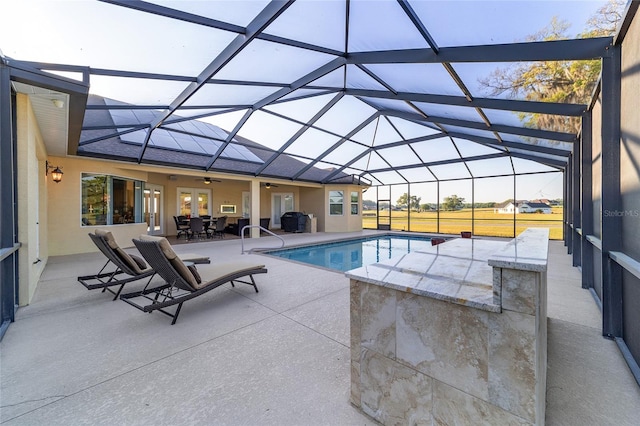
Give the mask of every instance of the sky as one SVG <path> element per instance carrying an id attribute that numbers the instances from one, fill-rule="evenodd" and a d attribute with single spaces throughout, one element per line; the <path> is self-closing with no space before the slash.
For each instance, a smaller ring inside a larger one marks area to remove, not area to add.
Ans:
<path id="1" fill-rule="evenodd" d="M 506 177 L 474 179 L 475 199 L 472 195 L 472 185 L 471 180 L 453 181 L 445 181 L 440 183 L 440 201 L 443 202 L 444 198 L 453 195 L 464 198 L 466 203 L 476 202 L 474 203 L 494 202 L 498 203 L 514 198 L 513 187 L 513 176 Z M 517 200 L 552 199 L 562 199 L 562 189 L 563 177 L 561 172 L 516 176 L 518 190 L 515 196 Z M 410 192 L 410 195 L 420 198 L 420 204 L 435 204 L 438 198 L 437 183 L 428 183 L 412 184 L 409 190 L 406 185 L 398 185 L 386 186 L 378 190 L 372 189 L 363 194 L 363 199 L 368 200 L 391 200 L 391 204 L 396 204 L 397 200 L 405 193 Z"/>
<path id="2" fill-rule="evenodd" d="M 209 38 L 212 43 L 216 41 L 208 31 L 199 31 L 193 26 L 162 18 L 146 17 L 142 14 L 116 6 L 91 0 L 22 0 L 0 2 L 0 14 L 4 17 L 0 32 L 0 48 L 5 55 L 18 59 L 57 63 L 69 63 L 97 67 L 157 70 L 167 64 L 158 64 L 158 57 L 164 57 L 176 73 L 189 73 L 201 69 L 193 58 L 193 52 L 183 47 L 198 44 L 201 38 Z M 571 22 L 569 34 L 574 35 L 582 31 L 588 18 L 606 2 L 599 0 L 470 1 L 451 0 L 447 1 L 412 1 L 411 5 L 418 11 L 438 5 L 438 14 L 429 15 L 427 25 L 440 46 L 468 44 L 503 43 L 518 41 L 546 26 L 554 15 Z M 154 1 L 159 4 L 199 12 L 212 8 L 211 17 L 240 25 L 244 24 L 263 7 L 266 1 L 200 1 Z M 384 2 L 355 0 L 353 4 L 363 10 L 379 9 Z M 342 2 L 327 0 L 315 0 L 310 3 L 336 4 L 331 10 L 339 11 Z M 134 48 L 133 38 L 147 39 L 143 50 Z M 364 36 L 380 30 L 375 24 L 362 31 Z M 182 54 L 188 54 L 189 61 L 184 64 Z M 325 43 L 337 47 L 337 40 Z M 334 38 L 340 40 L 341 33 L 334 33 Z M 205 57 L 201 63 L 209 63 Z"/>
<path id="3" fill-rule="evenodd" d="M 23 0 L 19 1 L 1 1 L 0 50 L 6 56 L 21 60 L 79 65 L 101 68 L 195 76 L 234 38 L 234 34 L 146 14 L 104 3 L 86 0 L 45 1 Z M 425 1 L 409 2 L 422 17 L 432 36 L 440 46 L 504 43 L 519 41 L 547 25 L 554 15 L 570 22 L 569 34 L 574 35 L 582 31 L 588 18 L 606 2 L 591 0 L 551 1 Z M 352 1 L 351 20 L 355 23 L 349 37 L 349 51 L 377 50 L 411 46 L 415 37 L 396 2 Z M 290 81 L 327 61 L 323 54 L 303 55 L 284 46 L 257 43 L 241 55 L 216 77 L 279 82 Z M 286 37 L 294 33 L 303 40 L 342 50 L 344 42 L 344 2 L 323 0 L 296 3 L 266 32 Z M 184 87 L 184 83 L 99 77 L 91 77 L 91 92 L 125 102 L 156 105 L 169 104 Z M 158 1 L 157 3 L 244 26 L 264 7 L 267 1 Z M 274 148 L 297 129 L 280 121 L 277 127 L 259 120 L 274 119 L 266 114 L 255 114 L 239 134 Z M 546 174 L 535 177 L 519 178 L 519 198 L 562 198 L 562 174 Z M 476 201 L 500 201 L 513 197 L 511 184 L 492 185 L 481 179 L 476 181 Z M 406 90 L 432 90 L 436 93 L 448 94 L 458 88 L 441 84 L 439 80 L 404 78 L 393 83 Z M 350 127 L 348 120 L 370 114 L 364 106 L 348 105 L 325 121 L 328 128 Z M 490 72 L 496 66 L 488 63 L 483 71 L 478 65 L 455 64 L 456 69 L 475 96 L 480 95 L 475 76 Z M 266 96 L 270 93 L 243 92 L 232 87 L 226 93 L 220 87 L 215 94 L 242 103 Z M 470 181 L 445 184 L 446 194 L 441 191 L 441 198 L 452 192 L 471 200 Z M 230 131 L 239 113 L 214 117 L 210 121 Z M 402 72 L 435 75 L 444 71 L 433 66 L 404 67 Z M 374 72 L 393 78 L 394 68 L 378 66 Z M 314 25 L 298 22 L 296 11 L 304 11 Z M 282 60 L 293 55 L 295 60 L 282 67 Z M 436 198 L 425 188 L 422 199 Z M 460 114 L 454 108 L 441 114 Z M 356 155 L 344 149 L 342 156 Z M 257 59 L 259 67 L 249 65 Z M 267 136 L 265 128 L 273 129 Z M 304 116 L 306 111 L 295 111 Z"/>

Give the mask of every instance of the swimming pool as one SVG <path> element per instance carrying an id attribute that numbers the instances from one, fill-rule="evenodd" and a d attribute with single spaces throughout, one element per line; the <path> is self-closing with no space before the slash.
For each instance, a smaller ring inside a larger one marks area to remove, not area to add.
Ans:
<path id="1" fill-rule="evenodd" d="M 431 238 L 418 236 L 388 235 L 375 236 L 335 242 L 304 246 L 286 249 L 282 249 L 265 252 L 267 254 L 343 272 L 366 265 L 379 262 L 417 250 L 424 249 L 431 246 Z"/>

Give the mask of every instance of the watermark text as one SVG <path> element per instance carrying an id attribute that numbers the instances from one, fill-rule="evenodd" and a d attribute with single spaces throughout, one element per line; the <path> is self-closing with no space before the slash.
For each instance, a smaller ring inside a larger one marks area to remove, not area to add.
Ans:
<path id="1" fill-rule="evenodd" d="M 606 208 L 603 212 L 604 217 L 640 217 L 640 210 L 606 210 Z"/>

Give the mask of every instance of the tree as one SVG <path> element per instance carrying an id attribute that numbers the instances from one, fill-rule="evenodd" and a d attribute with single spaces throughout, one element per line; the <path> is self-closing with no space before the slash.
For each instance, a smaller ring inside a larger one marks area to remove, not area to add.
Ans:
<path id="1" fill-rule="evenodd" d="M 454 194 L 450 196 L 444 198 L 441 208 L 448 211 L 458 210 L 462 208 L 464 204 L 465 199 Z"/>
<path id="2" fill-rule="evenodd" d="M 420 205 L 421 197 L 413 196 L 411 196 L 410 201 L 410 208 L 416 210 L 420 210 Z"/>
<path id="3" fill-rule="evenodd" d="M 368 210 L 375 210 L 376 208 L 376 202 L 372 200 L 363 199 L 363 209 Z"/>
<path id="4" fill-rule="evenodd" d="M 406 207 L 411 209 L 420 210 L 420 205 L 421 197 L 411 196 L 410 198 L 406 192 L 400 196 L 396 202 L 397 207 Z"/>
<path id="5" fill-rule="evenodd" d="M 434 210 L 434 209 L 431 204 L 427 203 L 423 204 L 420 204 L 419 209 L 421 211 L 427 211 Z"/>
<path id="6" fill-rule="evenodd" d="M 489 76 L 479 79 L 480 83 L 491 96 L 506 94 L 510 97 L 534 101 L 588 104 L 601 70 L 601 60 L 585 60 L 581 61 L 556 61 L 516 64 L 494 70 Z M 588 29 L 576 37 L 580 38 L 597 37 L 613 35 L 622 17 L 626 1 L 622 0 L 610 0 L 607 4 L 600 8 L 587 22 Z M 554 115 L 519 113 L 519 118 L 527 127 L 540 128 L 577 133 L 580 128 L 579 118 L 575 117 L 570 118 Z M 535 34 L 528 37 L 526 41 L 547 41 L 568 39 L 569 24 L 554 17 L 547 27 Z"/>

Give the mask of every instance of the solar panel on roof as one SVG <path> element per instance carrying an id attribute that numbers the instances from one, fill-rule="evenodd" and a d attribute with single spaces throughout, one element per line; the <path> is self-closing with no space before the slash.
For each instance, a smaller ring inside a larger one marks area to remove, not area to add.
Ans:
<path id="1" fill-rule="evenodd" d="M 212 155 L 216 153 L 228 135 L 225 131 L 211 124 L 195 121 L 174 122 L 165 127 L 153 130 L 148 145 L 156 148 L 167 149 L 204 155 Z M 137 110 L 133 111 L 108 109 L 115 126 L 146 124 L 151 122 L 161 115 L 158 111 L 148 110 Z M 264 162 L 246 147 L 236 143 L 235 138 L 222 153 L 219 157 L 235 160 L 262 163 Z M 125 142 L 142 145 L 146 136 L 146 131 L 137 131 L 121 135 L 120 139 Z M 123 105 L 122 103 L 111 100 L 105 99 L 106 105 Z M 123 131 L 127 128 L 119 128 L 118 131 Z"/>

